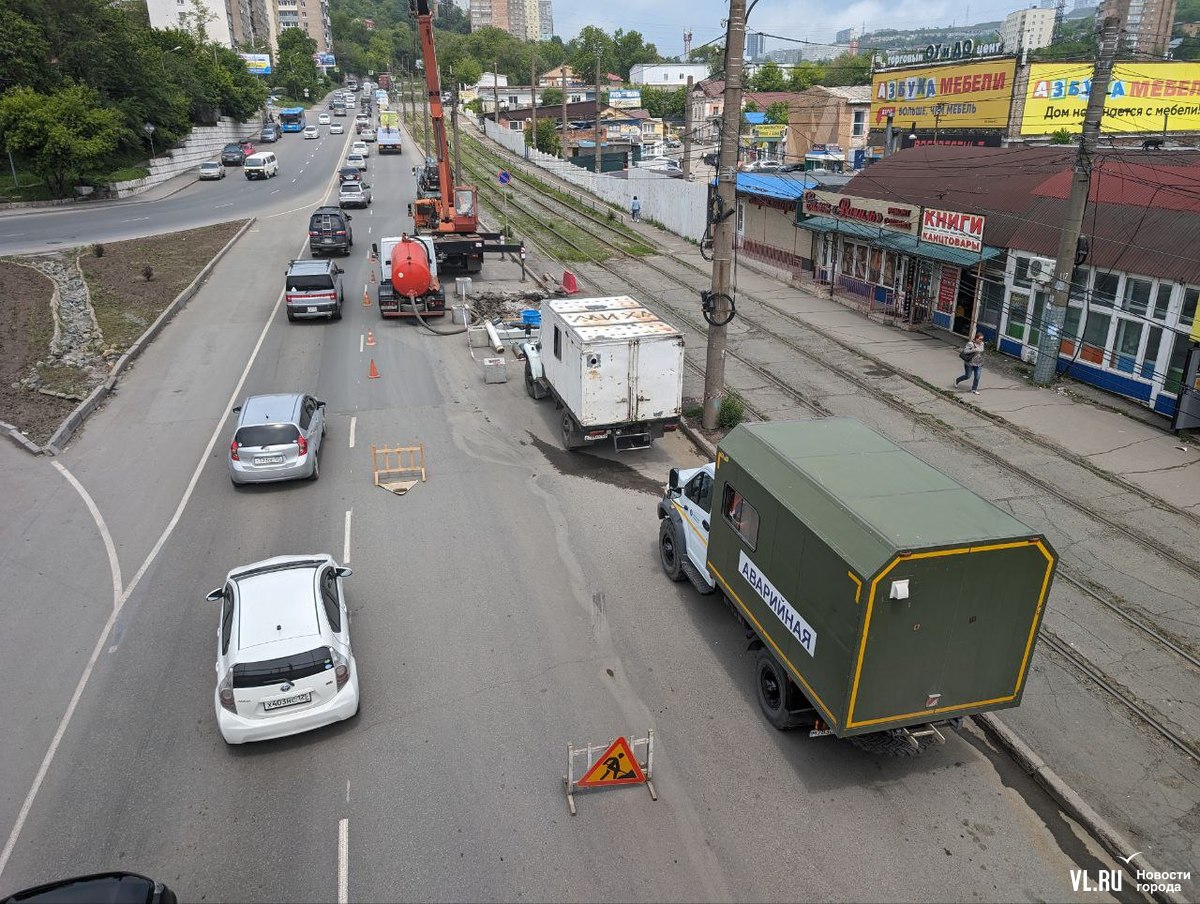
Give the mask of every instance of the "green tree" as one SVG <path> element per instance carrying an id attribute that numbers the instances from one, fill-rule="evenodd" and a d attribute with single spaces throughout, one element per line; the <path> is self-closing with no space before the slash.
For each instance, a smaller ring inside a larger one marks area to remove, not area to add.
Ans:
<path id="1" fill-rule="evenodd" d="M 613 33 L 612 46 L 614 62 L 613 72 L 628 80 L 631 68 L 637 64 L 657 62 L 661 59 L 654 44 L 645 42 L 640 32 L 635 31 L 626 32 L 619 28 Z"/>
<path id="2" fill-rule="evenodd" d="M 724 66 L 724 42 L 717 42 L 692 50 L 688 56 L 688 62 L 707 64 L 710 76 L 723 72 Z"/>
<path id="3" fill-rule="evenodd" d="M 794 92 L 799 92 L 820 84 L 824 84 L 825 70 L 820 63 L 813 61 L 801 61 L 792 68 L 789 78 L 789 89 Z"/>
<path id="4" fill-rule="evenodd" d="M 612 38 L 605 32 L 596 26 L 588 25 L 581 30 L 578 36 L 568 43 L 567 48 L 571 64 L 580 79 L 589 83 L 594 77 L 598 62 L 601 75 L 616 68 Z"/>
<path id="5" fill-rule="evenodd" d="M 482 68 L 474 58 L 466 57 L 457 62 L 454 68 L 454 76 L 457 83 L 461 85 L 476 85 L 482 76 Z"/>
<path id="6" fill-rule="evenodd" d="M 869 52 L 857 55 L 846 52 L 827 63 L 824 80 L 820 83 L 829 87 L 844 86 L 867 85 L 871 83 L 871 58 Z"/>
<path id="7" fill-rule="evenodd" d="M 317 48 L 316 42 L 301 28 L 288 28 L 281 32 L 278 40 L 279 48 L 277 72 L 275 76 L 276 81 L 285 87 L 290 97 L 301 99 L 306 88 L 310 90 L 310 95 L 315 93 L 318 83 L 317 70 L 312 58 Z"/>
<path id="8" fill-rule="evenodd" d="M 789 104 L 785 101 L 780 101 L 769 104 L 765 112 L 767 122 L 773 124 L 787 124 L 789 120 Z"/>
<path id="9" fill-rule="evenodd" d="M 55 74 L 49 62 L 51 56 L 50 47 L 41 28 L 19 14 L 16 10 L 6 9 L 7 4 L 0 5 L 0 85 L 25 85 L 45 90 L 55 83 Z"/>
<path id="10" fill-rule="evenodd" d="M 532 121 L 527 121 L 525 128 L 525 142 L 527 146 L 534 146 L 542 152 L 554 155 L 559 155 L 561 148 L 560 140 L 556 128 L 556 122 L 552 119 L 538 119 L 537 128 L 536 142 L 531 140 L 532 131 Z"/>
<path id="11" fill-rule="evenodd" d="M 778 64 L 773 61 L 767 61 L 757 70 L 750 80 L 751 89 L 760 92 L 776 92 L 788 90 L 788 81 L 787 77 Z"/>
<path id="12" fill-rule="evenodd" d="M 86 85 L 71 84 L 46 94 L 24 87 L 10 88 L 0 99 L 0 134 L 4 135 L 7 148 L 44 179 L 56 196 L 66 196 L 77 183 L 100 174 L 117 148 L 123 127 L 120 112 L 104 107 L 97 92 Z"/>
<path id="13" fill-rule="evenodd" d="M 641 87 L 642 107 L 649 112 L 652 117 L 668 119 L 682 119 L 684 115 L 684 108 L 686 100 L 686 86 L 675 89 L 666 89 L 651 87 Z"/>
<path id="14" fill-rule="evenodd" d="M 561 104 L 563 100 L 563 93 L 561 89 L 556 87 L 548 87 L 540 90 L 540 105 L 552 105 Z"/>

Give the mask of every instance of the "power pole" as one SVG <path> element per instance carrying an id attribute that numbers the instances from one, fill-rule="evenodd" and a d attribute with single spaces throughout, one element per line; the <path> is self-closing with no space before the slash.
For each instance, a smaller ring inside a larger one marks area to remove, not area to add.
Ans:
<path id="1" fill-rule="evenodd" d="M 732 262 L 734 235 L 736 227 L 736 182 L 742 112 L 742 78 L 746 7 L 746 0 L 730 0 L 725 52 L 725 82 L 716 203 L 709 206 L 713 245 L 713 264 L 710 295 L 704 300 L 705 318 L 709 323 L 702 422 L 705 429 L 715 429 L 724 392 L 725 357 L 727 324 L 732 318 Z"/>
<path id="2" fill-rule="evenodd" d="M 685 98 L 685 105 L 682 174 L 684 179 L 688 181 L 691 177 L 691 165 L 690 158 L 692 143 L 692 99 L 693 77 L 688 75 Z"/>
<path id="3" fill-rule="evenodd" d="M 458 120 L 458 84 L 456 78 L 452 87 L 453 95 L 453 105 L 451 109 L 451 123 L 453 138 L 454 172 L 455 186 L 462 185 L 460 151 L 460 140 Z"/>
<path id="4" fill-rule="evenodd" d="M 1038 354 L 1032 381 L 1039 386 L 1049 385 L 1056 373 L 1063 324 L 1065 319 L 1091 178 L 1103 111 L 1122 28 L 1128 13 L 1129 0 L 1123 0 L 1114 7 L 1115 14 L 1105 18 L 1101 26 L 1099 50 L 1095 66 L 1075 164 L 1071 191 L 1062 225 L 1053 282 L 1053 290 L 1045 310 L 1038 343 Z"/>
<path id="5" fill-rule="evenodd" d="M 531 49 L 531 143 L 535 151 L 538 147 L 537 138 L 537 100 L 536 51 Z"/>
<path id="6" fill-rule="evenodd" d="M 498 119 L 499 111 L 498 88 L 498 58 L 495 59 L 495 69 L 493 73 L 493 83 L 494 105 L 493 121 L 496 127 L 499 127 Z"/>
<path id="7" fill-rule="evenodd" d="M 565 162 L 568 158 L 568 146 L 567 137 L 568 131 L 567 108 L 568 104 L 567 97 L 567 79 L 566 72 L 567 64 L 565 58 L 561 65 L 562 85 L 562 123 L 561 146 L 562 157 Z"/>
<path id="8" fill-rule="evenodd" d="M 598 174 L 602 172 L 601 155 L 601 133 L 600 110 L 600 57 L 598 53 L 596 60 L 595 69 L 595 115 L 594 132 L 595 148 L 594 171 Z"/>

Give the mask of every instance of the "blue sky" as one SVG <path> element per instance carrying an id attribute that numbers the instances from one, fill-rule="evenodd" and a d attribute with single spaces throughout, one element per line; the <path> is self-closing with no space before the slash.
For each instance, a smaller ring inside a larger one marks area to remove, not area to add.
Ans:
<path id="1" fill-rule="evenodd" d="M 848 27 L 887 28 L 907 29 L 1003 19 L 1009 13 L 1033 3 L 1010 0 L 852 0 L 760 0 L 749 17 L 749 29 L 815 42 L 832 42 L 835 32 Z M 694 47 L 723 33 L 720 22 L 727 15 L 728 3 L 717 0 L 611 0 L 598 4 L 582 0 L 554 0 L 554 31 L 567 40 L 589 23 L 611 32 L 618 28 L 640 31 L 666 57 L 681 53 L 684 27 L 691 27 Z M 766 46 L 769 50 L 791 45 L 768 38 Z"/>

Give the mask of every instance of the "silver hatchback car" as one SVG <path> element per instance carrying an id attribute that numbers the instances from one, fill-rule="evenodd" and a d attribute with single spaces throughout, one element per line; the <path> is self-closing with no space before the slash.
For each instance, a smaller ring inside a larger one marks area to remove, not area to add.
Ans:
<path id="1" fill-rule="evenodd" d="M 319 475 L 319 452 L 326 429 L 325 418 L 325 403 L 310 395 L 298 393 L 251 396 L 234 411 L 239 417 L 229 451 L 228 463 L 230 478 L 234 485 L 281 481 L 306 478 L 316 480 Z"/>

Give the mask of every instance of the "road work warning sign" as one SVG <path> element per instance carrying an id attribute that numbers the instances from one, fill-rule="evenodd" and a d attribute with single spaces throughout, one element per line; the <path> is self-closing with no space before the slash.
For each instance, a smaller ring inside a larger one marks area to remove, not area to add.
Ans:
<path id="1" fill-rule="evenodd" d="M 621 736 L 616 739 L 582 778 L 576 783 L 578 787 L 604 787 L 625 784 L 645 783 L 646 778 L 625 737 Z"/>

